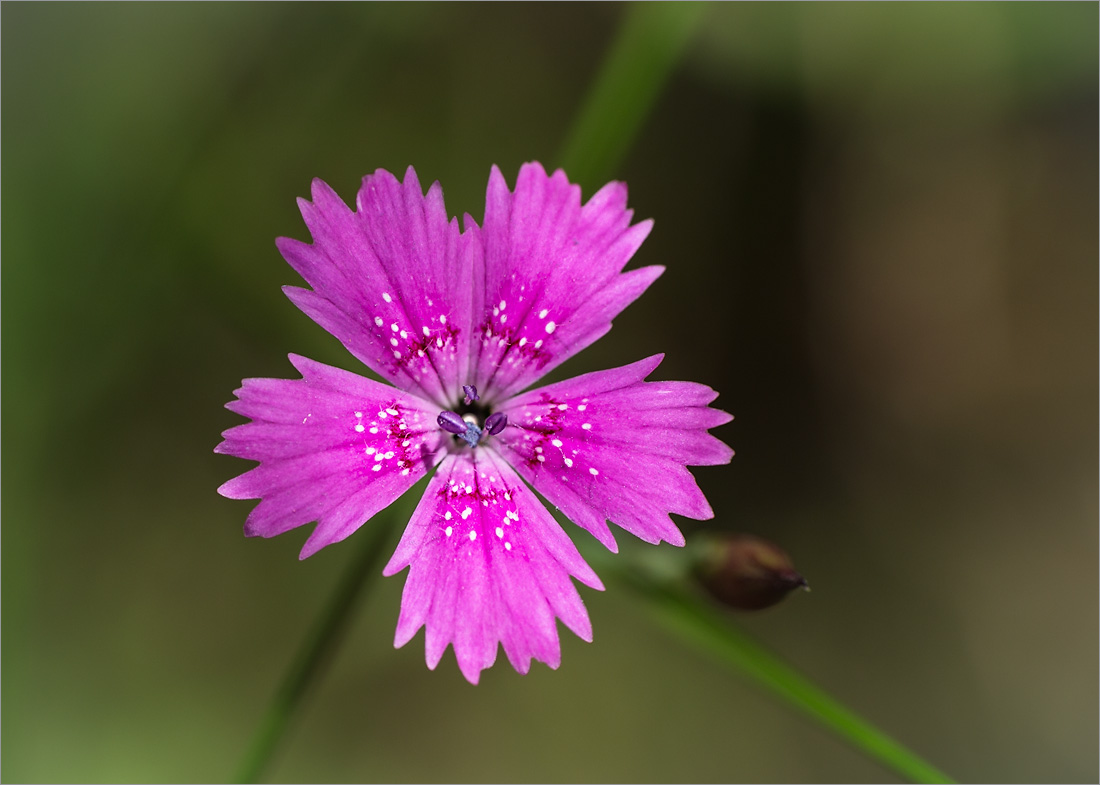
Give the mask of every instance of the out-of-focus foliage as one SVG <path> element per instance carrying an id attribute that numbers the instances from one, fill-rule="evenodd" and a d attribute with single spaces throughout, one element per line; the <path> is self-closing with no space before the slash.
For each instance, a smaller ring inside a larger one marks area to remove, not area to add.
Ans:
<path id="1" fill-rule="evenodd" d="M 738 419 L 719 434 L 739 452 L 732 465 L 696 473 L 718 516 L 700 529 L 754 531 L 782 545 L 814 587 L 744 624 L 854 709 L 963 781 L 1097 779 L 1097 5 L 987 4 L 717 4 L 708 8 L 682 62 L 620 169 L 638 216 L 657 219 L 637 262 L 668 266 L 652 290 L 620 317 L 610 335 L 559 370 L 572 374 L 668 352 L 659 375 L 708 382 Z M 373 4 L 4 4 L 0 45 L 3 151 L 3 779 L 15 781 L 218 780 L 231 775 L 279 678 L 349 556 L 337 546 L 299 564 L 302 531 L 265 542 L 240 536 L 248 505 L 220 499 L 213 490 L 244 465 L 211 453 L 221 431 L 240 420 L 221 408 L 242 376 L 289 376 L 289 350 L 361 371 L 337 342 L 289 305 L 277 287 L 297 280 L 273 248 L 276 235 L 307 236 L 294 202 L 320 176 L 351 202 L 360 177 L 378 166 L 443 182 L 450 212 L 480 217 L 489 165 L 497 163 L 511 180 L 524 159 L 553 165 L 624 11 L 619 5 Z M 519 676 L 501 663 L 470 688 L 448 655 L 434 674 L 423 666 L 422 636 L 398 652 L 391 645 L 403 577 L 377 581 L 339 656 L 302 714 L 271 774 L 282 780 L 581 780 L 862 781 L 890 775 L 651 625 L 620 586 L 584 594 L 596 630 L 591 646 L 563 634 L 563 667 Z"/>

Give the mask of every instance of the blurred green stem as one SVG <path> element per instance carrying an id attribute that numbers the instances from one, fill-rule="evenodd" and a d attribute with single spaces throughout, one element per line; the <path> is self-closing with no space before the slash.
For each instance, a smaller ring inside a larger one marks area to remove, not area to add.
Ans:
<path id="1" fill-rule="evenodd" d="M 624 564 L 613 571 L 617 577 L 640 594 L 659 621 L 669 630 L 747 676 L 811 718 L 843 738 L 870 757 L 912 782 L 927 783 L 950 783 L 951 778 L 854 713 L 734 625 L 726 615 L 705 598 Z"/>
<path id="2" fill-rule="evenodd" d="M 392 507 L 388 514 L 383 514 L 362 529 L 350 542 L 357 542 L 359 549 L 352 558 L 323 613 L 305 640 L 265 715 L 236 779 L 240 783 L 258 782 L 270 763 L 279 742 L 311 683 L 319 677 L 340 639 L 349 618 L 370 579 L 380 577 L 379 562 L 386 551 L 384 547 L 395 516 Z"/>
<path id="3" fill-rule="evenodd" d="M 624 5 L 624 20 L 592 86 L 559 156 L 558 163 L 569 175 L 571 180 L 589 188 L 601 184 L 613 176 L 659 96 L 660 92 L 707 7 L 706 3 L 684 2 L 638 2 Z"/>
<path id="4" fill-rule="evenodd" d="M 558 161 L 573 181 L 592 189 L 613 176 L 706 9 L 703 3 L 632 3 L 626 6 L 624 21 L 565 143 Z M 752 679 L 901 776 L 915 782 L 952 782 L 950 778 L 862 719 L 730 623 L 728 619 L 705 600 L 624 561 L 621 555 L 617 562 L 606 561 L 606 566 L 642 595 L 655 615 L 666 627 Z"/>

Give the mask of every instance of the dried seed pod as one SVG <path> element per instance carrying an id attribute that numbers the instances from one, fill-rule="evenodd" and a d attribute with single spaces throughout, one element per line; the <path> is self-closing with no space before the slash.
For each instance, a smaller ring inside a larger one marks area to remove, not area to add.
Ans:
<path id="1" fill-rule="evenodd" d="M 800 587 L 808 589 L 807 581 L 794 569 L 789 556 L 775 544 L 756 536 L 745 534 L 732 534 L 715 537 L 702 548 L 702 554 L 695 568 L 695 576 L 708 593 L 724 604 L 740 610 L 757 610 L 769 607 L 779 602 L 793 590 Z"/>

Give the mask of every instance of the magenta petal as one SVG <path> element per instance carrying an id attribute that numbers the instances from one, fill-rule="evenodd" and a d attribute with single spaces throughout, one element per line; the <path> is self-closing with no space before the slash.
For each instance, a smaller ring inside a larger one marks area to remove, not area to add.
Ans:
<path id="1" fill-rule="evenodd" d="M 452 644 L 462 674 L 475 685 L 481 671 L 494 663 L 499 641 L 515 670 L 525 674 L 534 658 L 556 669 L 561 659 L 555 617 L 588 642 L 592 636 L 588 614 L 570 576 L 600 590 L 604 587 L 542 504 L 506 463 L 488 449 L 480 448 L 446 456 L 431 481 L 384 573 L 390 576 L 409 566 L 395 639 L 398 648 L 410 640 L 422 625 L 426 628 L 426 660 L 430 668 L 435 668 L 448 644 Z"/>
<path id="2" fill-rule="evenodd" d="M 632 211 L 626 209 L 627 187 L 618 181 L 607 184 L 582 207 L 579 186 L 572 185 L 560 169 L 549 177 L 538 162 L 522 166 L 513 194 L 498 169 L 493 166 L 487 191 L 485 220 L 479 237 L 484 250 L 484 300 L 475 306 L 473 351 L 476 357 L 476 385 L 487 400 L 499 400 L 522 389 L 609 331 L 612 319 L 640 295 L 663 270 L 659 267 L 649 267 L 622 274 L 623 268 L 651 230 L 651 220 L 631 226 Z"/>
<path id="3" fill-rule="evenodd" d="M 683 382 L 643 382 L 663 358 L 657 355 L 624 367 L 588 374 L 529 392 L 507 402 L 503 408 L 510 426 L 495 438 L 501 452 L 528 482 L 576 523 L 589 531 L 611 550 L 617 547 L 606 523 L 608 519 L 647 542 L 685 543 L 682 534 L 669 517 L 670 512 L 701 520 L 714 516 L 710 507 L 686 466 L 728 463 L 734 452 L 706 430 L 730 421 L 730 415 L 707 406 L 718 395 L 705 385 Z"/>
<path id="4" fill-rule="evenodd" d="M 453 403 L 453 392 L 469 381 L 469 343 L 474 270 L 481 266 L 480 247 L 475 234 L 460 235 L 457 219 L 448 222 L 441 189 L 437 182 L 424 194 L 411 166 L 403 184 L 383 169 L 365 178 L 353 213 L 323 181 L 313 181 L 312 203 L 299 199 L 302 214 L 313 237 L 312 245 L 281 237 L 276 244 L 287 261 L 313 289 L 285 287 L 289 299 L 342 342 L 354 356 L 398 387 L 423 395 L 441 405 Z"/>
<path id="5" fill-rule="evenodd" d="M 300 552 L 303 559 L 327 545 L 345 538 L 422 478 L 438 459 L 441 436 L 435 421 L 437 407 L 418 397 L 344 371 L 291 354 L 290 359 L 302 375 L 300 380 L 246 379 L 228 408 L 253 421 L 228 429 L 214 451 L 260 462 L 259 466 L 221 485 L 218 493 L 233 499 L 261 498 L 246 520 L 245 529 L 247 535 L 270 537 L 315 520 L 318 524 Z"/>

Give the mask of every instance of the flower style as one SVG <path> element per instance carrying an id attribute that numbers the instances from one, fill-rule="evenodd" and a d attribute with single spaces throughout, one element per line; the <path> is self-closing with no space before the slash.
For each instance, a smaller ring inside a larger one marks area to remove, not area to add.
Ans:
<path id="1" fill-rule="evenodd" d="M 582 206 L 579 191 L 560 170 L 549 177 L 538 163 L 523 165 L 513 193 L 494 165 L 488 184 L 484 222 L 448 220 L 438 182 L 424 194 L 411 166 L 402 183 L 383 169 L 364 179 L 353 211 L 320 179 L 313 182 L 312 201 L 298 200 L 313 244 L 280 237 L 277 248 L 311 288 L 284 287 L 288 298 L 391 386 L 291 354 L 301 379 L 246 379 L 227 408 L 252 420 L 227 430 L 215 451 L 260 462 L 218 489 L 228 499 L 261 499 L 246 519 L 246 535 L 271 537 L 316 520 L 300 558 L 345 538 L 436 468 L 384 574 L 390 576 L 409 566 L 394 640 L 400 648 L 425 626 L 427 665 L 434 669 L 451 643 L 462 674 L 473 684 L 495 660 L 499 642 L 516 671 L 527 673 L 532 657 L 556 668 L 561 660 L 556 618 L 587 642 L 593 638 L 587 611 L 571 578 L 602 591 L 602 583 L 533 492 L 533 488 L 612 551 L 618 550 L 607 520 L 648 542 L 685 543 L 669 512 L 700 520 L 712 517 L 711 509 L 686 466 L 727 464 L 733 451 L 706 431 L 732 419 L 709 405 L 717 394 L 703 384 L 645 381 L 663 355 L 520 393 L 540 377 L 611 330 L 611 320 L 661 275 L 661 266 L 622 271 L 651 229 L 651 220 L 632 225 L 625 184 L 610 182 Z"/>

